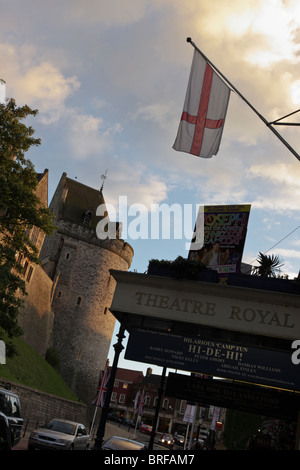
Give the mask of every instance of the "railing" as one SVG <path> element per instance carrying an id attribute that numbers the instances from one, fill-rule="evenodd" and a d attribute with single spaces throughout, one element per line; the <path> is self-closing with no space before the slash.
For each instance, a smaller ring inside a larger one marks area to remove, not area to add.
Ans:
<path id="1" fill-rule="evenodd" d="M 39 427 L 40 422 L 36 420 L 24 419 L 22 431 L 22 437 L 24 437 L 27 432 L 31 432 L 32 431 L 38 427 Z"/>

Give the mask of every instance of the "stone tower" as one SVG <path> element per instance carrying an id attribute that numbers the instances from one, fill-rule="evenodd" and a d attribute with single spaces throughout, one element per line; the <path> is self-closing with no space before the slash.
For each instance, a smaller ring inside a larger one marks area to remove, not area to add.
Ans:
<path id="1" fill-rule="evenodd" d="M 102 240 L 97 237 L 95 229 L 100 218 L 95 215 L 99 205 L 105 204 L 102 192 L 89 187 L 69 178 L 64 172 L 49 206 L 55 217 L 56 232 L 51 236 L 47 236 L 42 249 L 41 256 L 44 269 L 53 281 L 55 287 L 52 306 L 54 317 L 53 337 L 52 346 L 59 352 L 61 364 L 60 373 L 71 388 L 82 401 L 89 405 L 95 396 L 99 379 L 100 370 L 104 369 L 114 329 L 115 319 L 109 311 L 116 283 L 110 274 L 109 269 L 128 271 L 133 255 L 132 247 L 119 238 Z"/>

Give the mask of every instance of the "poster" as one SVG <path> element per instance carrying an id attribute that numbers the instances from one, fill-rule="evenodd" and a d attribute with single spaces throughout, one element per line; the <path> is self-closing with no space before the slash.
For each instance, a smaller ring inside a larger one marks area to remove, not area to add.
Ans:
<path id="1" fill-rule="evenodd" d="M 251 205 L 217 205 L 215 206 L 208 206 L 200 207 L 198 214 L 194 235 L 203 241 L 203 246 L 199 248 L 198 244 L 194 243 L 194 238 L 192 241 L 189 253 L 188 258 L 201 261 L 206 266 L 215 270 L 221 274 L 225 274 L 239 272 L 244 248 Z"/>

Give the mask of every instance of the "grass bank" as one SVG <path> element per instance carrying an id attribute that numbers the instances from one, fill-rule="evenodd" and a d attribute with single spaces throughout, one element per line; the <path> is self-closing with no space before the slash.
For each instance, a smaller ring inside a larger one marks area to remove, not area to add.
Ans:
<path id="1" fill-rule="evenodd" d="M 67 399 L 78 401 L 78 399 L 70 389 L 56 370 L 42 357 L 29 346 L 20 339 L 13 339 L 17 354 L 12 358 L 6 358 L 6 364 L 0 364 L 0 378 L 13 382 L 25 385 L 26 386 Z"/>

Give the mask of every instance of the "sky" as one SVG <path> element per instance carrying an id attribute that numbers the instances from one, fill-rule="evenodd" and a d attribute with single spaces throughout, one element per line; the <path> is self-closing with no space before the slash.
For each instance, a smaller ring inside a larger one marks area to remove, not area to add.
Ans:
<path id="1" fill-rule="evenodd" d="M 284 262 L 282 273 L 293 279 L 300 270 L 300 162 L 241 99 L 232 91 L 219 153 L 208 160 L 173 150 L 184 101 L 194 48 L 185 39 L 190 36 L 197 46 L 269 123 L 300 109 L 300 4 L 298 0 L 185 0 L 59 0 L 0 0 L 0 79 L 5 80 L 5 86 L 0 84 L 0 97 L 14 98 L 19 106 L 26 104 L 40 113 L 29 122 L 42 144 L 26 153 L 39 173 L 49 168 L 49 204 L 63 171 L 69 177 L 94 188 L 100 188 L 103 182 L 105 202 L 119 215 L 120 198 L 125 198 L 133 212 L 128 213 L 128 222 L 138 203 L 148 215 L 155 205 L 188 205 L 192 208 L 195 222 L 198 205 L 225 204 L 252 204 L 243 261 L 254 265 L 259 252 L 281 256 Z M 155 240 L 148 227 L 147 237 L 135 230 L 135 237 L 128 235 L 127 241 L 135 250 L 130 270 L 145 273 L 150 259 L 174 259 L 178 256 L 186 257 L 189 236 L 163 238 L 161 233 Z M 299 126 L 275 126 L 277 130 L 296 152 L 300 153 Z M 280 122 L 300 122 L 300 112 Z M 175 226 L 183 221 L 174 220 Z"/>

